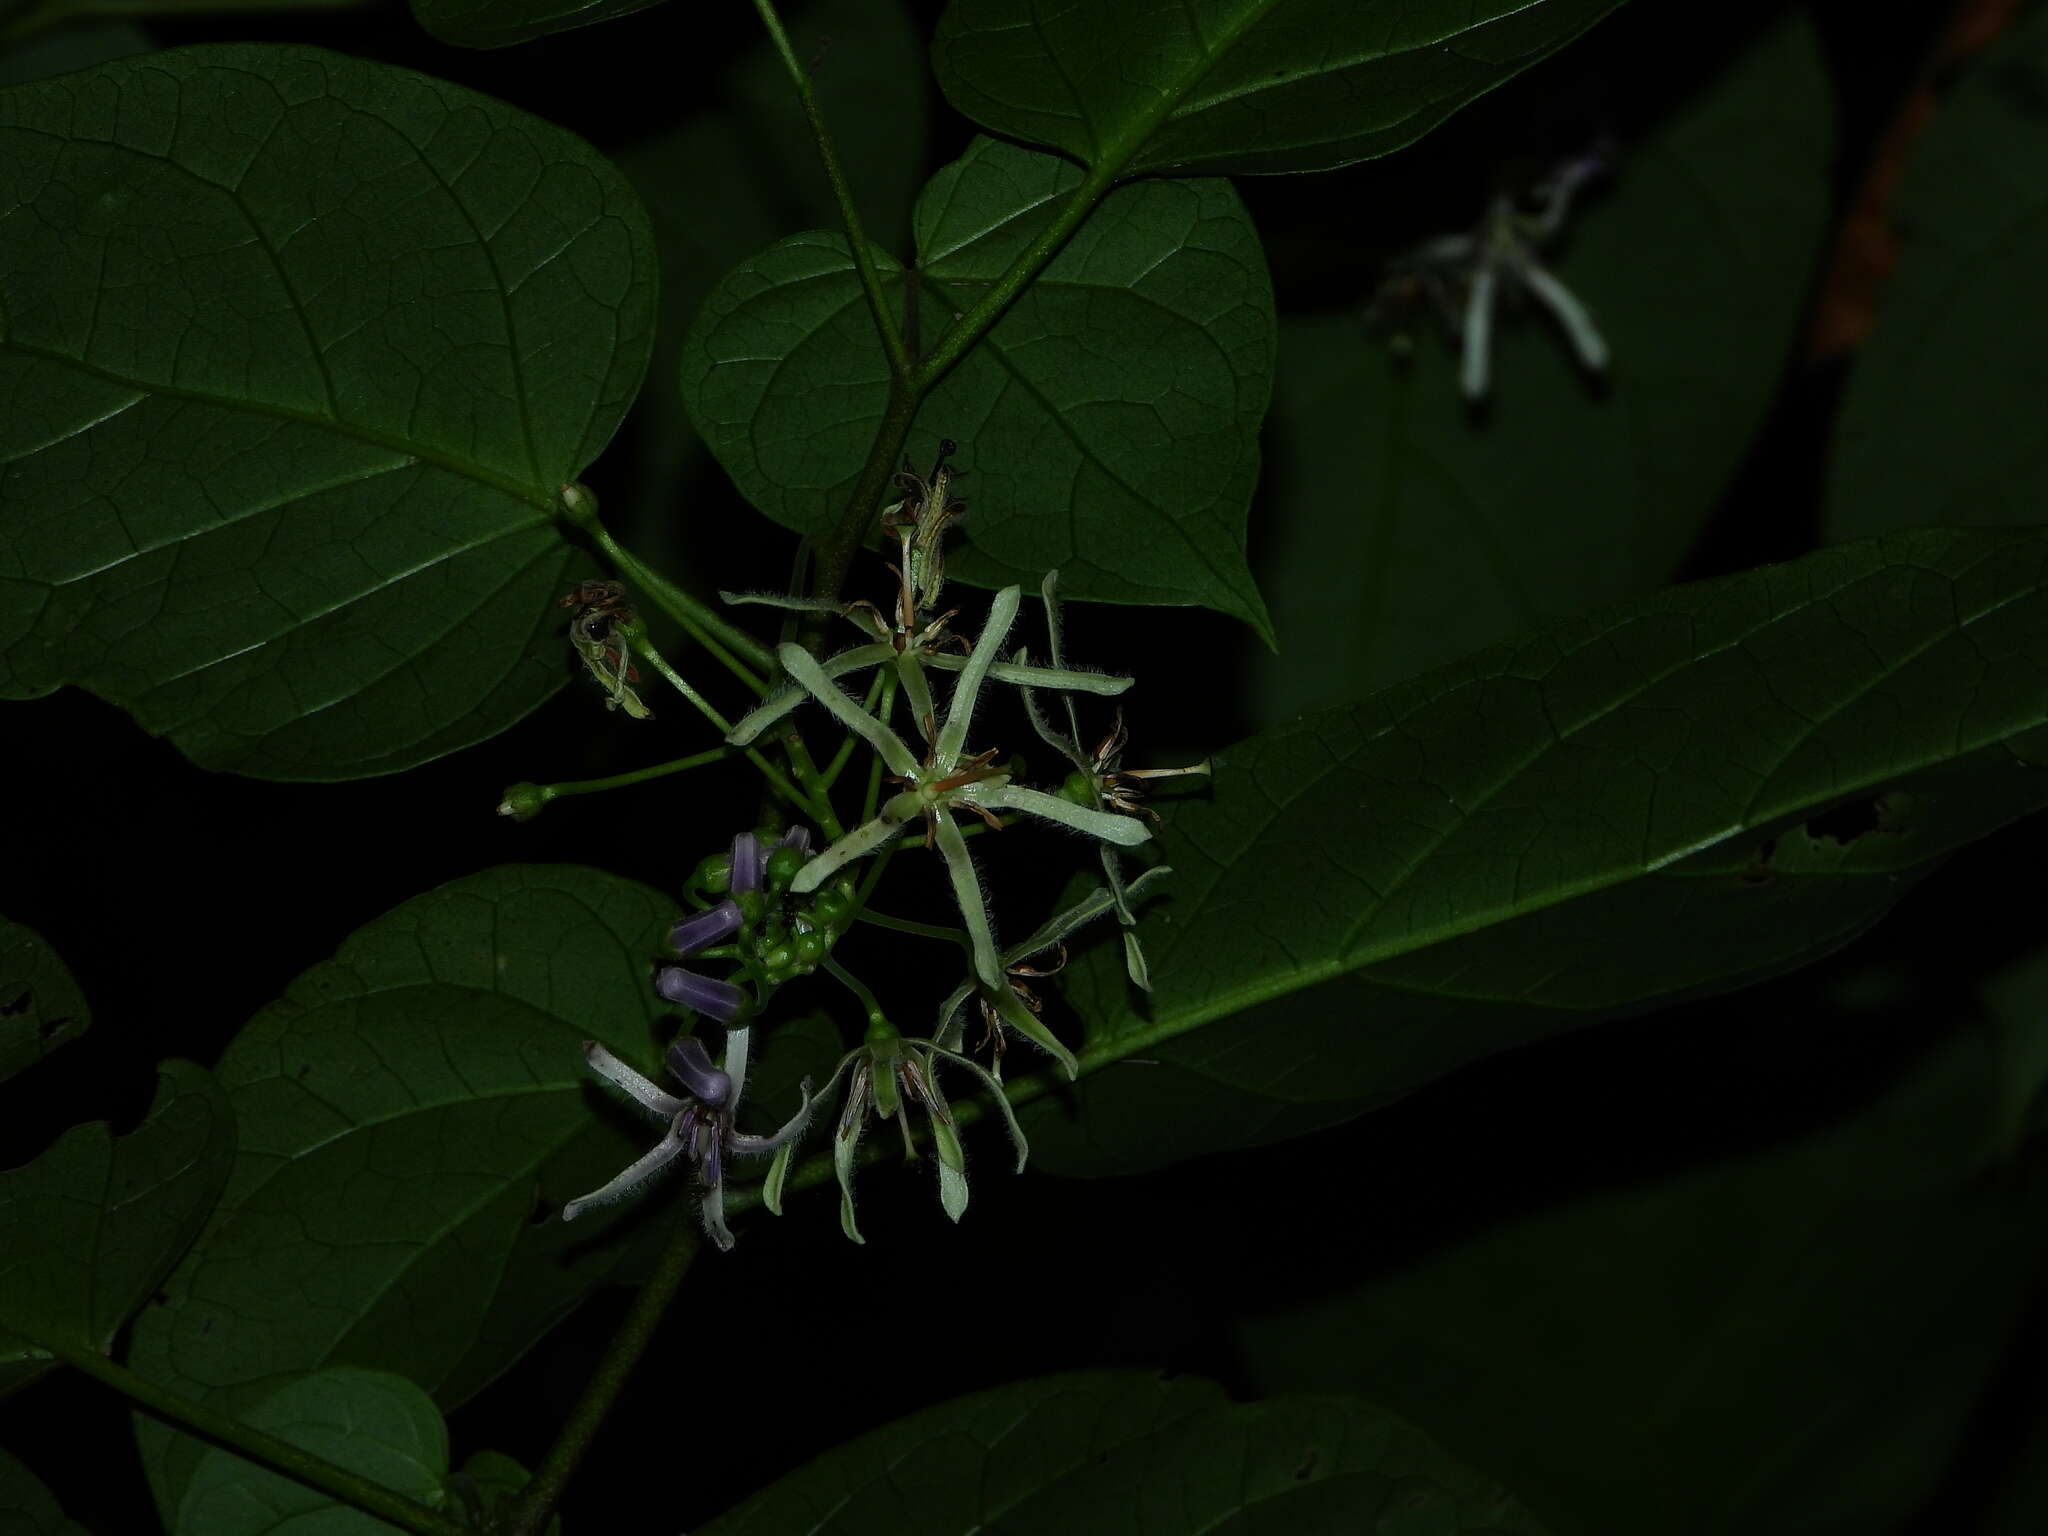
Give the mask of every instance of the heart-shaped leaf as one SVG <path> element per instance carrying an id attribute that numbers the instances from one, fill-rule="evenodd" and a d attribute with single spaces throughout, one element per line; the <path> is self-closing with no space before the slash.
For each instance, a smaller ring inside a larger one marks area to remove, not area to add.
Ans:
<path id="1" fill-rule="evenodd" d="M 1093 1073 L 1072 1101 L 1034 1104 L 1027 1128 L 1039 1163 L 1069 1172 L 1133 1171 L 1206 1150 L 1270 1141 L 1354 1116 L 1494 1051 L 1592 1022 L 1762 978 L 1814 958 L 1867 926 L 1942 855 L 2048 802 L 2048 530 L 1931 530 L 1854 544 L 1742 575 L 1682 587 L 1501 645 L 1347 707 L 1308 716 L 1217 754 L 1212 799 L 1177 805 L 1159 841 L 1176 875 L 1143 927 L 1156 990 L 1134 1000 L 1116 947 L 1102 946 L 1070 967 L 1064 990 L 1086 1028 L 1084 1063 L 1150 1062 Z"/>
<path id="2" fill-rule="evenodd" d="M 1411 355 L 1398 356 L 1350 311 L 1284 323 L 1260 526 L 1272 531 L 1260 571 L 1282 649 L 1252 661 L 1253 706 L 1266 723 L 1346 701 L 1544 622 L 1648 591 L 1669 579 L 1721 497 L 1775 392 L 1831 209 L 1832 133 L 1828 80 L 1812 24 L 1796 13 L 1770 27 L 1644 137 L 1629 141 L 1606 176 L 1579 196 L 1554 273 L 1593 313 L 1613 356 L 1603 383 L 1587 380 L 1551 319 L 1530 307 L 1495 324 L 1491 388 L 1483 410 L 1468 408 L 1459 391 L 1458 359 L 1430 312 L 1414 316 Z M 1366 183 L 1356 195 L 1371 206 L 1393 195 Z M 1618 18 L 1625 30 L 1648 13 Z"/>
<path id="3" fill-rule="evenodd" d="M 30 1165 L 0 1174 L 0 1392 L 13 1390 L 51 1368 L 51 1357 L 36 1341 L 104 1351 L 131 1315 L 149 1298 L 203 1225 L 227 1176 L 234 1143 L 232 1120 L 220 1089 L 205 1069 L 175 1059 L 163 1065 L 157 1093 L 140 1127 L 117 1140 L 103 1121 L 68 1130 Z"/>
<path id="4" fill-rule="evenodd" d="M 448 1432 L 432 1400 L 409 1380 L 390 1374 L 339 1367 L 292 1378 L 237 1414 L 240 1420 L 431 1508 L 442 1504 L 449 1460 Z M 202 1449 L 189 1487 L 175 1517 L 166 1522 L 173 1536 L 281 1536 L 308 1530 L 366 1532 L 391 1529 L 385 1523 L 344 1506 L 330 1496 L 246 1460 L 224 1447 L 208 1446 Z"/>
<path id="5" fill-rule="evenodd" d="M 1197 4 L 1073 4 L 1068 0 L 955 0 L 940 22 L 933 53 L 942 88 L 955 108 L 992 132 L 1057 148 L 1086 163 L 1135 170 L 1285 172 L 1329 169 L 1396 150 L 1422 136 L 1450 113 L 1570 40 L 1618 5 L 1620 0 L 1207 0 Z"/>
<path id="6" fill-rule="evenodd" d="M 1857 358 L 1842 405 L 1827 493 L 1827 527 L 1833 537 L 1852 538 L 1934 520 L 1968 525 L 2035 522 L 2048 502 L 2048 457 L 2042 453 L 2041 401 L 2048 388 L 2048 355 L 2039 321 L 2042 272 L 2048 257 L 2048 15 L 2038 11 L 2021 17 L 1942 98 L 1897 187 L 1897 266 L 1883 292 L 1876 328 Z"/>
<path id="7" fill-rule="evenodd" d="M 1059 567 L 1067 596 L 1133 603 L 1202 603 L 1267 631 L 1264 607 L 1244 563 L 1244 530 L 1272 373 L 1273 304 L 1257 234 L 1227 181 L 1142 182 L 1111 193 L 1029 290 L 922 403 L 911 456 L 928 460 L 941 437 L 959 441 L 969 519 L 951 573 L 993 586 Z M 888 373 L 843 239 L 809 232 L 785 239 L 729 274 L 708 299 L 684 347 L 683 384 L 694 424 L 750 501 L 783 526 L 818 534 L 837 524 L 885 410 Z M 1082 176 L 1061 160 L 982 138 L 927 186 L 916 211 L 918 307 L 925 336 L 935 337 L 978 300 Z M 891 262 L 883 270 L 895 304 L 909 274 Z"/>
<path id="8" fill-rule="evenodd" d="M 91 1020 L 86 1000 L 71 972 L 37 933 L 0 917 L 0 1083 L 84 1033 Z"/>
<path id="9" fill-rule="evenodd" d="M 72 681 L 121 705 L 203 765 L 277 778 L 333 779 L 402 769 L 493 734 L 537 706 L 567 677 L 553 602 L 574 557 L 551 524 L 555 493 L 602 448 L 639 383 L 651 328 L 654 262 L 644 212 L 618 172 L 580 140 L 487 97 L 395 68 L 303 47 L 237 45 L 170 50 L 0 92 L 0 204 L 18 210 L 0 228 L 0 573 L 0 696 L 33 697 Z"/>
<path id="10" fill-rule="evenodd" d="M 135 1329 L 132 1366 L 153 1379 L 235 1413 L 291 1375 L 339 1364 L 400 1373 L 452 1408 L 497 1375 L 604 1278 L 617 1253 L 601 1213 L 569 1226 L 553 1215 L 564 1201 L 597 1188 L 648 1146 L 644 1120 L 604 1101 L 586 1069 L 580 1042 L 593 1037 L 651 1074 L 668 1033 L 650 975 L 676 906 L 649 888 L 581 867 L 510 867 L 487 871 L 410 900 L 352 935 L 333 959 L 313 968 L 239 1034 L 218 1067 L 242 1128 L 235 1169 L 214 1219 Z M 191 1476 L 196 1444 L 144 1419 L 137 1425 L 161 1510 L 176 1511 Z"/>
<path id="11" fill-rule="evenodd" d="M 704 1529 L 703 1536 L 894 1536 L 1001 1530 L 1008 1536 L 1112 1536 L 1141 1528 L 1150 1536 L 1197 1536 L 1212 1531 L 1326 1531 L 1385 1536 L 1424 1531 L 1449 1536 L 1539 1536 L 1540 1529 L 1509 1493 L 1450 1458 L 1419 1430 L 1370 1405 L 1352 1399 L 1301 1397 L 1234 1405 L 1209 1381 L 1098 1371 L 1041 1378 L 963 1398 L 899 1420 L 815 1459 Z"/>

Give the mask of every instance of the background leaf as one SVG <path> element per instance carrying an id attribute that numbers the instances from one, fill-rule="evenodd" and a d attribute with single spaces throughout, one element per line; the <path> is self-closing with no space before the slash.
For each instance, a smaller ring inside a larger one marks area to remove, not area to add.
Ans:
<path id="1" fill-rule="evenodd" d="M 1145 927 L 1156 991 L 1134 1006 L 1115 947 L 1102 945 L 1071 967 L 1062 991 L 1085 1023 L 1088 1051 L 1152 1062 L 1098 1074 L 1066 1102 L 1041 1101 L 1028 1113 L 1035 1160 L 1060 1172 L 1130 1172 L 1203 1151 L 1275 1140 L 1347 1118 L 1505 1047 L 1779 973 L 1859 933 L 1942 855 L 2048 802 L 2045 667 L 2048 663 L 2048 533 L 1932 531 L 1856 544 L 1730 578 L 1693 584 L 1496 647 L 1351 706 L 1308 716 L 1215 755 L 1214 799 L 1177 805 L 1160 841 L 1175 878 Z"/>
<path id="2" fill-rule="evenodd" d="M 274 1389 L 237 1415 L 241 1420 L 430 1507 L 441 1506 L 449 1458 L 448 1433 L 433 1402 L 411 1382 L 399 1376 L 346 1368 L 334 1368 L 298 1377 Z M 220 1447 L 205 1446 L 176 1517 L 168 1523 L 173 1536 L 272 1536 L 316 1530 L 324 1536 L 389 1531 L 390 1525 Z"/>
<path id="3" fill-rule="evenodd" d="M 652 991 L 651 970 L 677 906 L 644 886 L 572 865 L 492 869 L 415 898 L 361 929 L 247 1026 L 220 1060 L 220 1079 L 236 1108 L 243 1139 L 216 1217 L 135 1329 L 132 1368 L 234 1413 L 290 1375 L 340 1364 L 401 1373 L 452 1408 L 492 1379 L 603 1280 L 616 1255 L 606 1221 L 659 1218 L 661 1199 L 565 1225 L 555 1215 L 563 1201 L 598 1187 L 651 1144 L 644 1118 L 601 1094 L 586 1071 L 579 1043 L 593 1037 L 652 1074 L 673 1027 Z M 197 1444 L 140 1419 L 137 1427 L 161 1510 L 181 1507 Z"/>
<path id="4" fill-rule="evenodd" d="M 1913 153 L 1898 190 L 1899 253 L 1874 332 L 1858 354 L 1838 421 L 1825 510 L 1830 537 L 1851 538 L 1927 521 L 1974 525 L 2033 522 L 2048 499 L 2048 462 L 2039 408 L 2048 380 L 2039 276 L 2048 259 L 2048 14 L 2034 9 L 2013 24 L 1944 97 Z"/>
<path id="5" fill-rule="evenodd" d="M 660 0 L 411 0 L 413 14 L 423 28 L 441 42 L 472 48 L 500 48 L 632 14 L 650 7 Z"/>
<path id="6" fill-rule="evenodd" d="M 7 544 L 0 561 L 0 694 L 32 698 L 70 680 L 114 701 L 205 766 L 281 778 L 335 778 L 402 769 L 489 735 L 529 712 L 567 677 L 553 604 L 574 557 L 550 525 L 554 493 L 602 448 L 639 381 L 651 322 L 654 266 L 644 214 L 618 173 L 579 140 L 486 97 L 408 72 L 309 48 L 240 44 L 170 51 L 0 93 L 0 200 L 25 210 L 0 231 L 0 518 Z"/>
<path id="7" fill-rule="evenodd" d="M 1054 147 L 1088 164 L 1110 163 L 1136 170 L 1263 172 L 1325 170 L 1392 151 L 1416 140 L 1456 109 L 1568 41 L 1618 5 L 1619 0 L 1206 0 L 1196 4 L 1071 5 L 1061 0 L 953 0 L 934 38 L 934 64 L 950 104 L 991 132 Z"/>
<path id="8" fill-rule="evenodd" d="M 128 1318 L 146 1301 L 201 1228 L 227 1175 L 235 1141 L 224 1097 L 206 1070 L 175 1059 L 162 1065 L 157 1093 L 141 1126 L 117 1141 L 104 1121 L 73 1128 L 27 1166 L 0 1174 L 0 1392 L 14 1390 L 50 1368 L 50 1356 L 8 1329 L 16 1326 L 45 1338 L 105 1351 Z"/>
<path id="9" fill-rule="evenodd" d="M 1360 1254 L 1363 1282 L 1255 1316 L 1241 1329 L 1242 1355 L 1261 1390 L 1356 1390 L 1416 1420 L 1463 1458 L 1512 1483 L 1555 1531 L 1590 1536 L 1630 1533 L 1876 1536 L 1961 1525 L 1914 1523 L 1960 1446 L 2040 1267 L 2037 1179 L 1987 1151 L 1986 1131 L 1998 1112 L 2000 1059 L 1981 1029 L 1942 1039 L 1893 1081 L 1817 1127 L 1810 1084 L 1786 1094 L 1808 1118 L 1795 1138 L 1643 1177 L 1626 1144 L 1608 1164 L 1601 1192 L 1497 1220 L 1389 1269 Z M 1754 1134 L 1758 1097 L 1785 1063 L 1766 1058 L 1753 1069 L 1757 1086 L 1712 1110 L 1724 1141 Z M 1643 1092 L 1690 1116 L 1696 1096 L 1682 1086 L 1645 1085 Z M 1603 1112 L 1626 1129 L 1643 1113 L 1631 1106 Z M 1844 1028 L 1837 1050 L 1856 1050 L 1855 1034 Z"/>
<path id="10" fill-rule="evenodd" d="M 817 1458 L 706 1528 L 703 1536 L 847 1536 L 868 1531 L 943 1536 L 995 1529 L 1014 1535 L 1108 1536 L 1142 1527 L 1151 1536 L 1190 1536 L 1215 1531 L 1439 1532 L 1446 1536 L 1540 1532 L 1509 1494 L 1452 1460 L 1420 1432 L 1376 1408 L 1346 1399 L 1299 1398 L 1231 1405 L 1215 1385 L 1188 1376 L 1169 1381 L 1138 1373 L 1098 1372 L 1040 1378 L 950 1402 L 887 1426 Z"/>
<path id="11" fill-rule="evenodd" d="M 1125 602 L 1202 603 L 1267 630 L 1264 609 L 1243 562 L 1244 516 L 1258 472 L 1257 438 L 1272 374 L 1272 299 L 1256 234 L 1227 181 L 1140 182 L 1111 194 L 1000 323 L 924 401 L 910 456 L 922 466 L 943 436 L 959 440 L 970 517 L 951 571 L 967 579 L 998 585 L 1059 566 L 1068 596 Z M 697 428 L 749 500 L 783 526 L 814 534 L 835 525 L 883 414 L 887 370 L 842 239 L 813 232 L 786 239 L 736 269 L 713 291 L 684 347 L 682 383 Z M 924 337 L 934 340 L 1003 270 L 1082 175 L 1066 162 L 982 138 L 929 183 L 916 209 L 920 311 Z M 888 286 L 899 302 L 905 273 L 888 265 Z"/>
<path id="12" fill-rule="evenodd" d="M 49 1491 L 24 1464 L 0 1448 L 0 1527 L 23 1536 L 86 1536 L 85 1528 L 67 1518 Z"/>
<path id="13" fill-rule="evenodd" d="M 1536 625 L 1649 590 L 1669 579 L 1714 510 L 1774 396 L 1828 219 L 1833 152 L 1830 89 L 1812 23 L 1796 11 L 1763 31 L 1642 138 L 1626 140 L 1610 173 L 1581 195 L 1553 271 L 1594 313 L 1615 357 L 1604 384 L 1587 380 L 1549 317 L 1526 306 L 1495 329 L 1492 391 L 1482 410 L 1468 409 L 1459 391 L 1456 356 L 1430 312 L 1416 315 L 1411 355 L 1399 356 L 1351 310 L 1283 322 L 1268 475 L 1260 496 L 1259 526 L 1269 534 L 1260 569 L 1282 650 L 1253 660 L 1252 700 L 1267 723 L 1348 700 Z M 1369 167 L 1347 177 L 1347 195 L 1367 207 L 1390 206 L 1399 192 Z M 1405 233 L 1416 242 L 1442 232 L 1415 226 Z"/>
<path id="14" fill-rule="evenodd" d="M 36 932 L 0 917 L 0 1083 L 86 1032 L 91 1014 L 85 996 L 68 968 Z"/>

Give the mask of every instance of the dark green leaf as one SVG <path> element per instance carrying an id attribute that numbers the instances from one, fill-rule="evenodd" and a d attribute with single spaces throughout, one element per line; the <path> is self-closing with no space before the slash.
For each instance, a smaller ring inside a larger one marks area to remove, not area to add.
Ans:
<path id="1" fill-rule="evenodd" d="M 442 1503 L 449 1456 L 447 1431 L 432 1401 L 411 1382 L 395 1375 L 345 1368 L 332 1368 L 288 1380 L 237 1415 L 243 1421 L 432 1508 Z M 202 1449 L 190 1485 L 173 1518 L 166 1522 L 173 1536 L 284 1536 L 317 1529 L 321 1536 L 365 1536 L 392 1529 L 385 1522 L 342 1505 L 332 1497 L 256 1465 L 221 1447 Z"/>
<path id="2" fill-rule="evenodd" d="M 1913 1516 L 1944 1474 L 2038 1271 L 2043 1238 L 2027 1186 L 1989 1169 L 1985 1133 L 1997 1112 L 1997 1060 L 1982 1033 L 1957 1034 L 1845 1120 L 1786 1145 L 1742 1153 L 1521 1216 L 1340 1292 L 1249 1323 L 1241 1353 L 1263 1390 L 1355 1390 L 1416 1420 L 1464 1459 L 1511 1483 L 1549 1525 L 1576 1536 L 1876 1536 L 1915 1528 Z"/>
<path id="3" fill-rule="evenodd" d="M 2048 802 L 2048 532 L 1927 531 L 1860 543 L 1734 577 L 1677 588 L 1496 647 L 1351 706 L 1308 716 L 1217 754 L 1212 798 L 1175 807 L 1160 840 L 1174 880 L 1144 926 L 1156 991 L 1135 1003 L 1114 946 L 1101 946 L 1070 969 L 1064 991 L 1086 1024 L 1085 1061 L 1150 1060 L 1096 1074 L 1069 1104 L 1040 1102 L 1028 1118 L 1035 1157 L 1066 1172 L 1109 1172 L 1156 1166 L 1195 1152 L 1272 1140 L 1345 1119 L 1504 1047 L 1774 974 L 1822 954 L 1869 924 L 1946 853 Z"/>
<path id="4" fill-rule="evenodd" d="M 1535 625 L 1650 590 L 1669 578 L 1720 497 L 1773 395 L 1828 217 L 1832 160 L 1829 89 L 1812 26 L 1797 14 L 1769 30 L 1619 158 L 1610 176 L 1582 194 L 1555 273 L 1593 312 L 1614 356 L 1606 388 L 1590 385 L 1549 317 L 1527 310 L 1496 328 L 1492 389 L 1484 411 L 1468 409 L 1459 391 L 1456 357 L 1429 314 L 1419 315 L 1413 357 L 1398 358 L 1350 312 L 1283 324 L 1269 475 L 1261 496 L 1261 522 L 1275 531 L 1262 572 L 1282 650 L 1253 664 L 1256 707 L 1267 722 L 1344 701 Z"/>
<path id="5" fill-rule="evenodd" d="M 1614 9 L 1620 0 L 1217 0 L 1076 5 L 1066 0 L 955 0 L 940 22 L 933 54 L 942 87 L 954 107 L 990 131 L 1059 149 L 1088 164 L 1139 170 L 1280 172 L 1329 169 L 1394 151 L 1416 140 L 1457 108 L 1535 62 Z"/>
<path id="6" fill-rule="evenodd" d="M 0 412 L 0 695 L 31 698 L 73 681 L 121 705 L 203 765 L 280 778 L 338 778 L 402 769 L 494 733 L 537 706 L 567 675 L 553 603 L 573 558 L 550 522 L 554 495 L 602 448 L 641 378 L 651 320 L 654 263 L 644 213 L 618 173 L 579 140 L 486 97 L 398 69 L 307 48 L 252 45 L 178 49 L 0 93 L 0 202 L 21 211 L 0 227 Z"/>
<path id="7" fill-rule="evenodd" d="M 0 1083 L 40 1060 L 43 1056 L 83 1034 L 91 1021 L 85 996 L 70 971 L 37 933 L 0 917 Z"/>
<path id="8" fill-rule="evenodd" d="M 335 958 L 306 972 L 231 1043 L 218 1068 L 241 1124 L 241 1152 L 215 1218 L 134 1331 L 133 1368 L 232 1413 L 288 1376 L 341 1363 L 403 1374 L 450 1408 L 480 1389 L 603 1279 L 615 1256 L 602 1213 L 567 1226 L 553 1215 L 563 1202 L 602 1184 L 652 1143 L 643 1117 L 605 1099 L 585 1069 L 580 1042 L 593 1037 L 652 1074 L 672 1028 L 651 988 L 651 971 L 676 905 L 646 887 L 576 866 L 512 866 L 484 872 L 413 899 L 350 936 Z M 195 1443 L 145 1421 L 138 1427 L 161 1509 L 176 1509 L 190 1475 Z"/>
<path id="9" fill-rule="evenodd" d="M 103 1121 L 67 1131 L 30 1165 L 0 1174 L 0 1391 L 12 1390 L 47 1370 L 51 1357 L 9 1329 L 54 1342 L 104 1351 L 130 1316 L 148 1299 L 203 1225 L 228 1173 L 234 1142 L 233 1125 L 220 1089 L 205 1069 L 175 1059 L 163 1065 L 157 1094 L 141 1126 L 116 1141 Z"/>
<path id="10" fill-rule="evenodd" d="M 912 458 L 927 461 L 942 436 L 959 441 L 970 515 L 952 573 L 988 585 L 1023 579 L 1057 566 L 1068 596 L 1133 603 L 1203 603 L 1267 631 L 1264 608 L 1243 561 L 1244 533 L 1272 367 L 1272 299 L 1257 235 L 1227 181 L 1143 182 L 1112 193 L 996 327 L 925 400 L 912 439 Z M 888 377 L 845 243 L 835 235 L 811 232 L 788 238 L 731 272 L 709 299 L 684 347 L 683 386 L 697 428 L 751 502 L 784 526 L 815 534 L 836 525 L 885 409 Z M 916 209 L 921 325 L 934 338 L 982 294 L 1082 177 L 1067 163 L 983 138 L 929 183 Z M 886 285 L 899 305 L 905 272 L 887 262 Z"/>
<path id="11" fill-rule="evenodd" d="M 1202 1533 L 1344 1532 L 1349 1536 L 1514 1536 L 1537 1536 L 1540 1530 L 1508 1493 L 1454 1461 L 1415 1428 L 1367 1404 L 1339 1398 L 1292 1398 L 1232 1405 L 1215 1385 L 1189 1376 L 1169 1381 L 1138 1373 L 1098 1372 L 1046 1377 L 974 1395 L 895 1422 L 823 1455 L 704 1529 L 703 1536 L 860 1536 L 940 1536 L 999 1529 L 1008 1536 L 1122 1536 L 1140 1528 L 1150 1536 L 1198 1536 Z"/>
<path id="12" fill-rule="evenodd" d="M 1846 539 L 1931 521 L 1971 525 L 2034 522 L 2048 502 L 2048 457 L 2042 453 L 2041 401 L 2048 388 L 2048 363 L 2039 323 L 2042 270 L 2048 265 L 2048 12 L 2037 11 L 2017 21 L 1944 98 L 1906 168 L 1896 199 L 1899 256 L 1872 334 L 1855 363 L 1839 420 L 1827 500 L 1828 532 Z"/>
<path id="13" fill-rule="evenodd" d="M 700 96 L 692 94 L 690 115 L 618 157 L 648 209 L 661 262 L 661 318 L 647 380 L 626 435 L 634 449 L 632 483 L 606 497 L 607 516 L 631 548 L 661 569 L 686 571 L 698 529 L 675 516 L 689 471 L 705 452 L 689 423 L 678 372 L 682 340 L 706 296 L 729 270 L 791 230 L 835 226 L 840 216 L 785 68 L 764 34 Z M 819 58 L 812 85 L 850 175 L 863 224 L 870 238 L 894 245 L 905 233 L 924 169 L 928 111 L 925 92 L 910 86 L 924 68 L 922 34 L 900 0 L 820 0 L 785 18 L 799 58 Z"/>
<path id="14" fill-rule="evenodd" d="M 23 1536 L 88 1536 L 83 1527 L 68 1519 L 47 1488 L 26 1466 L 0 1448 L 0 1529 Z"/>

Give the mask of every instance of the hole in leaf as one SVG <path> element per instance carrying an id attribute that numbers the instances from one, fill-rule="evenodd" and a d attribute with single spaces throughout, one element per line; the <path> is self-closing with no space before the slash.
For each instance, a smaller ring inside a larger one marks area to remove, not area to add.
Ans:
<path id="1" fill-rule="evenodd" d="M 1814 841 L 1831 840 L 1845 847 L 1874 832 L 1898 833 L 1903 831 L 1902 818 L 1911 805 L 1911 796 L 1895 791 L 1852 801 L 1808 819 L 1804 829 Z"/>
<path id="2" fill-rule="evenodd" d="M 1316 1447 L 1309 1447 L 1302 1460 L 1292 1474 L 1292 1479 L 1297 1482 L 1306 1482 L 1313 1474 L 1320 1461 L 1320 1450 Z"/>
<path id="3" fill-rule="evenodd" d="M 0 987 L 0 1018 L 17 1016 L 30 1010 L 33 1005 L 33 989 L 25 984 L 18 984 L 18 989 L 11 991 L 4 987 Z"/>

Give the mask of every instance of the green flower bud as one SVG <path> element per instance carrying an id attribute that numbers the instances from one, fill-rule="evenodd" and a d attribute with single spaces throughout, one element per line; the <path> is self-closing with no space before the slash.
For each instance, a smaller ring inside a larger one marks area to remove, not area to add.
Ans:
<path id="1" fill-rule="evenodd" d="M 731 862 L 729 853 L 718 853 L 707 857 L 697 866 L 690 879 L 689 889 L 713 895 L 725 895 L 731 887 Z"/>
<path id="2" fill-rule="evenodd" d="M 530 820 L 540 812 L 553 796 L 551 790 L 527 781 L 508 786 L 497 809 L 499 814 L 523 823 Z"/>
<path id="3" fill-rule="evenodd" d="M 767 881 L 770 889 L 778 893 L 786 890 L 790 882 L 806 860 L 805 852 L 795 847 L 784 847 L 778 849 L 768 857 L 766 868 Z"/>
<path id="4" fill-rule="evenodd" d="M 1090 776 L 1077 771 L 1067 776 L 1059 792 L 1061 797 L 1083 807 L 1094 808 L 1098 803 L 1097 785 Z"/>

